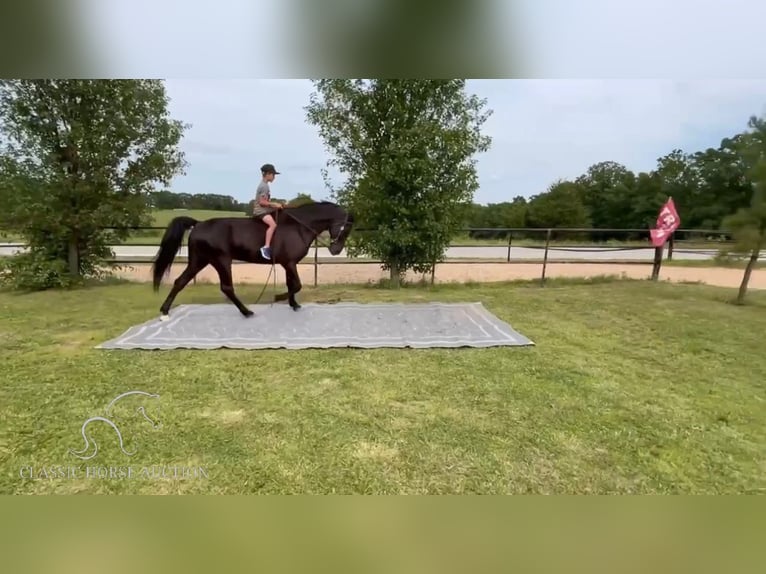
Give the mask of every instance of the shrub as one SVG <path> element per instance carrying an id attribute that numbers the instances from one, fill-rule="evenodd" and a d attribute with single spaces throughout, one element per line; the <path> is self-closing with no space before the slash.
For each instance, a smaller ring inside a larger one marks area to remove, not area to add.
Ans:
<path id="1" fill-rule="evenodd" d="M 71 288 L 81 286 L 88 280 L 102 280 L 112 275 L 111 269 L 102 267 L 100 263 L 103 257 L 102 253 L 86 253 L 80 260 L 80 274 L 73 276 L 70 272 L 66 261 L 59 257 L 54 256 L 42 249 L 31 249 L 16 255 L 7 257 L 0 257 L 0 286 L 22 291 L 39 291 L 60 288 Z"/>

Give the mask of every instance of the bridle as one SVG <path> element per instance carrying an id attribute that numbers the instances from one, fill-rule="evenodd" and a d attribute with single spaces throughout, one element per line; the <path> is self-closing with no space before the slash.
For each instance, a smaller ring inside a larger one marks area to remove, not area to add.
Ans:
<path id="1" fill-rule="evenodd" d="M 331 235 L 331 242 L 337 242 L 340 238 L 341 237 L 346 226 L 349 224 L 350 220 L 350 213 L 346 211 L 346 215 L 343 223 L 340 227 L 336 238 L 333 239 Z"/>
<path id="2" fill-rule="evenodd" d="M 337 236 L 334 238 L 330 235 L 330 244 L 334 243 L 338 241 L 342 235 L 345 228 L 350 222 L 350 213 L 346 211 L 346 215 L 343 223 L 340 227 Z M 293 214 L 282 211 L 285 215 L 288 215 L 312 233 L 318 241 L 318 235 L 322 232 L 318 232 Z M 323 245 L 323 247 L 328 247 L 327 245 Z"/>

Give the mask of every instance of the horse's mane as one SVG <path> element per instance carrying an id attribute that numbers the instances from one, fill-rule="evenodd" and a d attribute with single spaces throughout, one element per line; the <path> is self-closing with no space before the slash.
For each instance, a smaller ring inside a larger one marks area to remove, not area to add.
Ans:
<path id="1" fill-rule="evenodd" d="M 314 201 L 308 202 L 295 206 L 289 206 L 286 211 L 296 211 L 300 210 L 306 212 L 313 213 L 326 207 L 332 207 L 339 208 L 340 206 L 334 202 L 328 201 Z"/>
<path id="2" fill-rule="evenodd" d="M 295 207 L 295 208 L 314 205 L 330 205 L 337 206 L 337 204 L 333 202 L 325 200 L 315 201 L 317 200 L 312 200 L 305 203 Z"/>

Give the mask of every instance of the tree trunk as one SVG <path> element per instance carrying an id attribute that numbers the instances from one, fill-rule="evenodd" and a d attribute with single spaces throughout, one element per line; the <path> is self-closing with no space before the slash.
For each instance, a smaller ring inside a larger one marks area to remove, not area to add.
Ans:
<path id="1" fill-rule="evenodd" d="M 396 289 L 400 288 L 400 272 L 398 262 L 394 261 L 390 264 L 390 280 L 391 286 Z"/>
<path id="2" fill-rule="evenodd" d="M 68 248 L 68 262 L 69 272 L 72 277 L 75 278 L 79 277 L 80 273 L 79 248 L 78 241 L 76 235 L 74 235 L 69 239 Z"/>
<path id="3" fill-rule="evenodd" d="M 757 263 L 760 252 L 760 244 L 752 252 L 744 273 L 736 301 L 738 305 L 744 304 L 744 299 L 746 294 L 749 281 L 752 271 L 756 263 Z"/>

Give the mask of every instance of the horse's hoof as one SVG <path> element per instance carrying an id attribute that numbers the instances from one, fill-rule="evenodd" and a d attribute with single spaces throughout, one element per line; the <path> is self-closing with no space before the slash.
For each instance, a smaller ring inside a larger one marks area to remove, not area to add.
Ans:
<path id="1" fill-rule="evenodd" d="M 249 310 L 248 311 L 243 313 L 243 315 L 245 318 L 249 318 L 255 315 L 255 314 L 253 311 Z"/>
<path id="2" fill-rule="evenodd" d="M 298 311 L 301 307 L 302 306 L 297 304 L 292 306 L 293 311 Z"/>
<path id="3" fill-rule="evenodd" d="M 165 321 L 169 320 L 169 315 L 167 314 L 161 314 L 160 319 L 161 322 L 165 322 Z"/>

